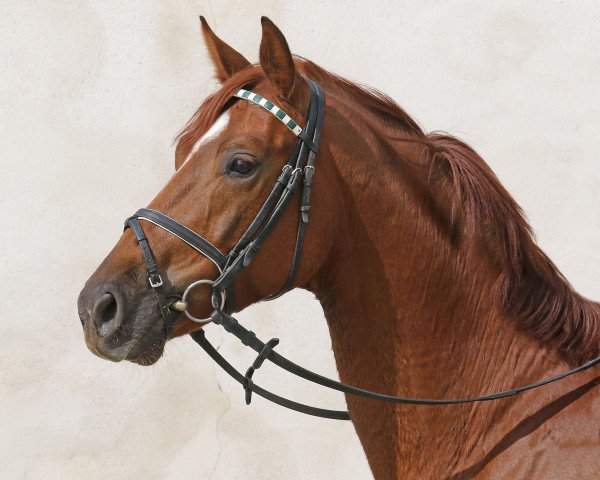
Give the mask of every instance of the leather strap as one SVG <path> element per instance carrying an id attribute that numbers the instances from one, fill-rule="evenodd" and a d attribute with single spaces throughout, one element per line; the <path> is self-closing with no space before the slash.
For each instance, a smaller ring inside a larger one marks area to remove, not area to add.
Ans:
<path id="1" fill-rule="evenodd" d="M 293 401 L 277 395 L 259 386 L 236 370 L 212 345 L 206 338 L 203 329 L 190 334 L 194 341 L 200 345 L 215 362 L 233 378 L 244 387 L 245 390 L 253 392 L 270 401 L 289 409 L 302 413 L 319 417 L 340 420 L 351 420 L 348 412 L 343 411 L 331 410 L 314 407 Z"/>
<path id="2" fill-rule="evenodd" d="M 126 220 L 125 224 L 125 228 L 131 228 L 136 238 L 142 252 L 148 274 L 149 283 L 157 298 L 157 302 L 159 307 L 159 311 L 163 319 L 167 338 L 171 335 L 176 316 L 170 308 L 171 303 L 168 298 L 175 300 L 179 297 L 175 296 L 167 297 L 163 292 L 163 281 L 161 276 L 157 272 L 156 264 L 146 236 L 137 218 L 134 215 Z"/>
<path id="3" fill-rule="evenodd" d="M 397 404 L 422 405 L 430 406 L 462 404 L 491 401 L 516 395 L 531 390 L 536 389 L 586 370 L 600 364 L 600 357 L 592 360 L 581 366 L 559 375 L 531 384 L 517 388 L 480 396 L 456 399 L 427 399 L 395 396 L 377 393 L 342 383 L 311 371 L 293 362 L 276 352 L 265 343 L 258 339 L 255 333 L 245 328 L 233 317 L 216 309 L 212 315 L 214 323 L 220 325 L 228 332 L 234 335 L 246 346 L 251 348 L 261 355 L 262 360 L 268 360 L 277 366 L 303 379 L 343 393 Z M 211 357 L 231 375 L 230 371 L 223 366 L 224 358 L 217 359 L 209 349 L 213 348 L 204 337 L 203 332 L 194 332 L 191 336 Z M 350 416 L 348 412 L 333 411 L 327 410 L 322 414 L 288 406 L 280 402 L 274 402 L 303 413 L 331 418 L 349 420 Z M 245 381 L 236 378 L 243 386 Z M 198 340 L 199 335 L 203 337 L 202 341 Z"/>
<path id="4" fill-rule="evenodd" d="M 304 167 L 304 176 L 303 189 L 300 204 L 299 221 L 293 258 L 289 274 L 283 286 L 277 293 L 266 298 L 265 300 L 273 300 L 278 298 L 285 294 L 292 288 L 300 266 L 305 236 L 306 228 L 309 220 L 310 198 L 314 173 L 314 165 L 318 149 L 317 150 L 311 149 L 308 155 L 307 161 Z M 316 101 L 317 107 L 313 137 L 313 141 L 315 145 L 319 145 L 322 128 L 324 113 L 324 97 L 323 92 L 320 88 L 316 88 L 312 91 L 313 95 L 312 101 Z"/>
<path id="5" fill-rule="evenodd" d="M 207 240 L 187 227 L 168 216 L 157 211 L 144 208 L 137 211 L 134 216 L 138 219 L 148 221 L 162 228 L 183 241 L 213 261 L 218 268 L 222 270 L 227 262 L 227 256 L 223 254 L 220 250 Z"/>

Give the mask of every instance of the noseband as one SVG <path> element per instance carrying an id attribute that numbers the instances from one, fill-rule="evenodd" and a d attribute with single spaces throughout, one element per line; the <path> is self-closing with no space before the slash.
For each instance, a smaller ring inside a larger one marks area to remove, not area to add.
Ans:
<path id="1" fill-rule="evenodd" d="M 308 79 L 311 95 L 305 129 L 301 127 L 276 105 L 259 95 L 244 89 L 239 90 L 234 96 L 257 104 L 276 116 L 298 139 L 298 143 L 282 170 L 273 188 L 254 219 L 230 252 L 225 254 L 203 237 L 165 214 L 151 209 L 141 209 L 125 221 L 125 228 L 131 228 L 141 249 L 148 274 L 148 282 L 156 295 L 160 312 L 169 337 L 177 317 L 182 311 L 193 321 L 200 323 L 212 322 L 222 327 L 259 354 L 244 376 L 226 361 L 206 338 L 203 330 L 191 333 L 192 338 L 233 378 L 242 385 L 246 393 L 246 403 L 250 404 L 253 392 L 281 406 L 307 414 L 331 419 L 350 420 L 349 412 L 316 408 L 281 397 L 255 384 L 252 379 L 254 372 L 267 360 L 287 371 L 306 380 L 343 393 L 399 404 L 426 405 L 448 405 L 490 401 L 508 397 L 552 383 L 600 364 L 600 357 L 568 372 L 523 387 L 482 396 L 460 399 L 422 399 L 392 396 L 365 390 L 333 380 L 310 371 L 296 364 L 274 351 L 279 339 L 263 342 L 230 315 L 235 310 L 235 293 L 233 283 L 244 267 L 248 267 L 278 223 L 296 191 L 302 188 L 295 248 L 288 277 L 279 291 L 264 300 L 276 299 L 292 288 L 300 265 L 306 227 L 309 221 L 310 197 L 324 114 L 324 95 L 319 85 Z M 190 284 L 181 296 L 164 293 L 164 284 L 140 221 L 152 223 L 180 239 L 213 262 L 219 273 L 216 279 L 200 279 Z M 207 319 L 198 319 L 189 312 L 187 298 L 193 289 L 204 283 L 212 287 L 212 306 L 214 310 Z"/>

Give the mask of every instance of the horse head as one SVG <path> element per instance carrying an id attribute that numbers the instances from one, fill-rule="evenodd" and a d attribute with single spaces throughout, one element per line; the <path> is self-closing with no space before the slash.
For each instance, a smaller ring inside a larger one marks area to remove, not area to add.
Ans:
<path id="1" fill-rule="evenodd" d="M 166 185 L 150 203 L 145 215 L 139 214 L 123 234 L 113 249 L 87 282 L 77 302 L 87 345 L 94 354 L 113 361 L 128 360 L 142 364 L 151 364 L 158 360 L 168 339 L 202 328 L 201 323 L 192 320 L 207 318 L 215 306 L 235 311 L 285 290 L 306 284 L 315 275 L 331 248 L 335 219 L 333 208 L 320 209 L 310 215 L 310 233 L 304 242 L 304 230 L 309 210 L 305 201 L 306 177 L 302 196 L 293 192 L 301 189 L 306 164 L 299 165 L 296 160 L 316 156 L 317 148 L 307 136 L 307 128 L 315 132 L 315 119 L 308 118 L 309 105 L 316 112 L 314 88 L 298 69 L 283 34 L 264 16 L 259 64 L 254 65 L 215 35 L 202 17 L 202 29 L 221 87 L 205 101 L 177 138 L 175 172 Z M 313 165 L 308 187 L 309 193 L 319 204 L 331 206 L 333 168 L 326 162 L 327 154 L 322 147 L 319 156 L 319 181 L 312 185 Z M 180 238 L 200 231 L 201 239 L 213 253 L 204 256 Z M 158 215 L 158 212 L 180 231 L 169 231 L 150 215 Z M 298 251 L 299 221 L 302 228 L 303 252 L 301 262 Z M 214 306 L 214 290 L 208 288 L 218 280 L 220 298 Z M 148 276 L 153 263 L 158 273 Z M 145 219 L 143 231 L 137 222 Z M 248 243 L 261 235 L 260 242 Z M 282 209 L 283 196 L 288 207 Z M 157 307 L 157 291 L 161 304 Z"/>

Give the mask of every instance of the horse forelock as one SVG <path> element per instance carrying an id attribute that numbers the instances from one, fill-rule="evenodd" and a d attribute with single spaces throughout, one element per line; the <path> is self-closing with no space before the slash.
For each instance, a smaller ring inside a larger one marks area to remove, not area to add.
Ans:
<path id="1" fill-rule="evenodd" d="M 177 157 L 186 158 L 195 145 L 210 128 L 214 123 L 222 112 L 228 108 L 235 100 L 233 96 L 240 88 L 245 88 L 250 89 L 265 78 L 262 69 L 256 66 L 251 66 L 237 73 L 224 82 L 218 90 L 205 99 L 183 128 L 177 135 L 174 141 L 177 145 Z"/>

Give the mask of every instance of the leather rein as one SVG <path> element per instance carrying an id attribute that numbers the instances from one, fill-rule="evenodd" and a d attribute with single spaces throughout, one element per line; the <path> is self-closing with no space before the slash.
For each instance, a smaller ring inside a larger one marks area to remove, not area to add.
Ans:
<path id="1" fill-rule="evenodd" d="M 244 388 L 246 404 L 250 404 L 253 392 L 274 403 L 299 412 L 329 419 L 350 420 L 350 412 L 318 408 L 293 401 L 275 394 L 254 383 L 253 374 L 267 360 L 287 371 L 306 380 L 343 393 L 398 404 L 423 405 L 448 405 L 490 401 L 508 397 L 552 383 L 600 364 L 600 357 L 565 373 L 522 387 L 481 396 L 458 399 L 425 399 L 393 396 L 369 391 L 345 384 L 310 371 L 291 361 L 273 350 L 280 340 L 274 338 L 265 343 L 230 315 L 235 309 L 235 294 L 233 283 L 243 268 L 248 267 L 279 221 L 296 191 L 301 190 L 300 208 L 294 253 L 288 277 L 279 292 L 265 299 L 271 300 L 279 297 L 292 288 L 300 265 L 306 227 L 309 221 L 310 197 L 324 114 L 324 94 L 318 83 L 308 80 L 311 96 L 305 128 L 301 127 L 276 105 L 259 95 L 244 89 L 239 90 L 234 96 L 257 104 L 278 118 L 298 139 L 298 143 L 282 170 L 273 188 L 254 219 L 230 252 L 225 254 L 203 237 L 165 214 L 151 209 L 141 209 L 125 221 L 125 228 L 131 228 L 141 249 L 148 274 L 148 281 L 155 294 L 168 337 L 172 332 L 175 321 L 182 311 L 192 320 L 199 323 L 213 322 L 235 336 L 244 344 L 259 354 L 244 375 L 234 368 L 207 339 L 202 329 L 189 334 L 211 358 Z M 181 296 L 165 293 L 161 276 L 140 221 L 150 222 L 172 234 L 212 261 L 220 272 L 216 280 L 202 279 L 191 283 Z M 187 309 L 187 298 L 191 290 L 202 284 L 212 286 L 212 314 L 206 319 L 195 318 Z"/>

